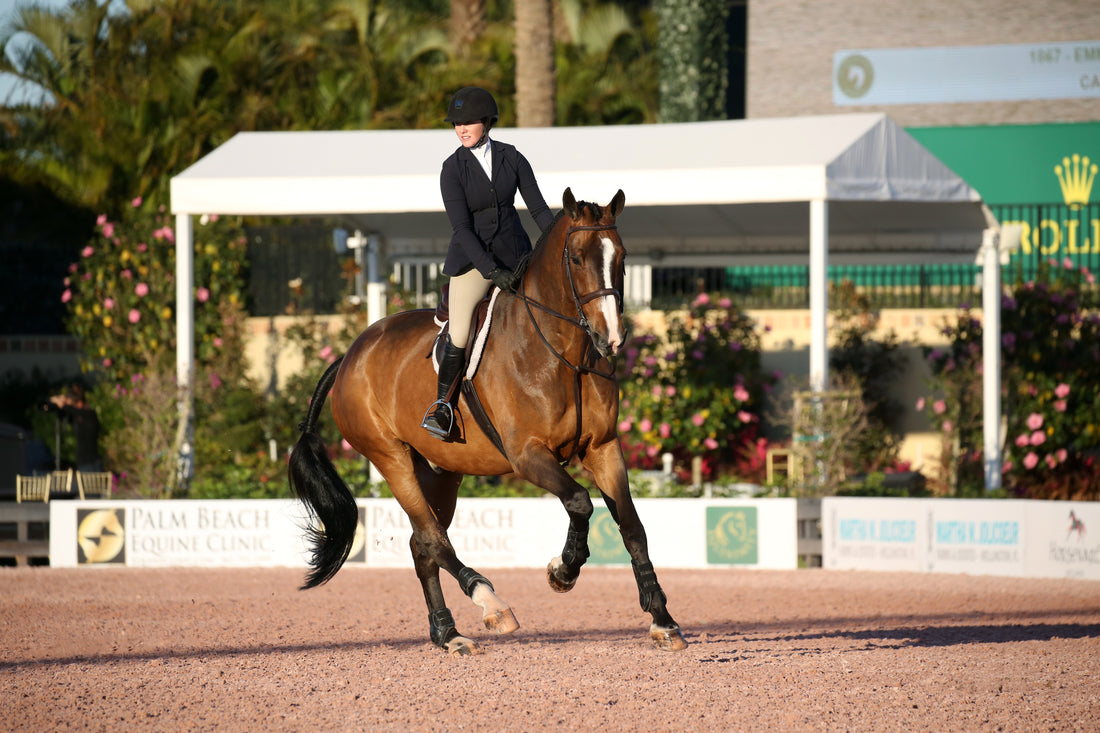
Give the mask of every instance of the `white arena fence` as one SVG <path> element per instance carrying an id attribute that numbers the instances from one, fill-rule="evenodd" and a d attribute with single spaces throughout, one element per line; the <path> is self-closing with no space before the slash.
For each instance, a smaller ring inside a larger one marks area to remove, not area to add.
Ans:
<path id="1" fill-rule="evenodd" d="M 961 573 L 1037 577 L 1064 577 L 1100 580 L 1100 503 L 1011 500 L 824 498 L 819 502 L 822 564 L 826 569 Z M 50 506 L 50 565 L 56 567 L 125 566 L 142 567 L 305 567 L 309 555 L 302 529 L 307 522 L 300 504 L 291 500 L 143 501 L 51 501 Z M 784 569 L 798 568 L 799 528 L 818 524 L 807 520 L 806 500 L 775 499 L 637 499 L 636 504 L 647 533 L 652 560 L 658 568 L 728 567 Z M 568 523 L 563 507 L 552 498 L 511 499 L 461 498 L 449 534 L 461 560 L 476 568 L 525 567 L 542 568 L 561 551 Z M 360 528 L 346 567 L 412 567 L 408 546 L 412 527 L 393 499 L 358 499 Z M 590 532 L 591 565 L 629 565 L 617 528 L 606 508 L 597 499 Z"/>

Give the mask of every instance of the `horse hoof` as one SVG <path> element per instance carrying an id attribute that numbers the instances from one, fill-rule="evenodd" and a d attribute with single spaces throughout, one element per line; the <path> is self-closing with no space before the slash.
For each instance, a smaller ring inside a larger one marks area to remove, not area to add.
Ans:
<path id="1" fill-rule="evenodd" d="M 497 634 L 506 634 L 514 632 L 519 628 L 519 624 L 514 614 L 511 609 L 503 609 L 492 613 L 488 613 L 483 616 L 483 620 L 485 628 Z"/>
<path id="2" fill-rule="evenodd" d="M 457 656 L 463 656 L 478 654 L 478 648 L 472 640 L 461 636 L 457 636 L 446 643 L 446 650 L 450 655 Z"/>
<path id="3" fill-rule="evenodd" d="M 552 590 L 558 593 L 566 593 L 573 589 L 576 583 L 577 578 L 567 581 L 562 581 L 556 574 L 556 570 L 560 569 L 562 566 L 560 557 L 556 557 L 548 564 L 547 571 L 547 577 L 548 583 Z"/>
<path id="4" fill-rule="evenodd" d="M 681 651 L 687 648 L 687 642 L 683 636 L 679 627 L 675 625 L 671 627 L 660 627 L 655 624 L 651 626 L 650 634 L 657 648 L 666 651 Z"/>

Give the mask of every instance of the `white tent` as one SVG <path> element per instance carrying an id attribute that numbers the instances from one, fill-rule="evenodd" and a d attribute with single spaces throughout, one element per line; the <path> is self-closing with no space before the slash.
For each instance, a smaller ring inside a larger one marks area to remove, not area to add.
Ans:
<path id="1" fill-rule="evenodd" d="M 884 114 L 848 114 L 780 119 L 600 127 L 496 129 L 492 137 L 517 146 L 531 162 L 548 203 L 556 210 L 566 186 L 579 198 L 606 204 L 622 188 L 628 202 L 619 224 L 630 262 L 673 265 L 809 264 L 811 311 L 810 379 L 816 390 L 827 385 L 827 267 L 830 262 L 856 264 L 973 262 L 992 220 L 976 192 Z M 439 193 L 439 165 L 458 145 L 451 130 L 272 132 L 241 133 L 171 180 L 171 207 L 177 226 L 177 369 L 181 385 L 190 386 L 193 360 L 193 216 L 205 214 L 292 215 L 339 215 L 354 219 L 361 228 L 377 235 L 391 257 L 442 259 L 450 234 Z"/>

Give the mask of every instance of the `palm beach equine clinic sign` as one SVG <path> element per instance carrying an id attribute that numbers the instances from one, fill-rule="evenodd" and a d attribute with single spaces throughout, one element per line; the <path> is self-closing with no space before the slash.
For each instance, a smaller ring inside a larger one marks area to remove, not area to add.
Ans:
<path id="1" fill-rule="evenodd" d="M 50 563 L 57 567 L 122 565 L 136 567 L 197 566 L 222 567 L 305 566 L 310 555 L 302 529 L 309 524 L 299 503 L 290 500 L 150 501 L 95 501 L 54 502 L 50 509 Z M 746 500 L 640 499 L 635 503 L 647 530 L 653 562 L 666 567 L 703 567 L 721 565 L 776 568 L 796 568 L 795 499 Z M 460 501 L 448 534 L 460 558 L 474 567 L 544 567 L 549 559 L 560 553 L 568 520 L 559 503 L 551 499 L 494 499 L 466 498 Z M 347 565 L 354 567 L 413 567 L 408 546 L 413 528 L 397 502 L 387 499 L 358 499 L 359 524 Z M 627 565 L 631 563 L 614 520 L 605 506 L 596 507 L 590 522 L 589 540 L 592 565 Z"/>
<path id="2" fill-rule="evenodd" d="M 1012 44 L 954 47 L 842 50 L 835 53 L 833 63 L 833 101 L 837 106 L 964 103 L 1100 97 L 1100 40 L 1041 44 Z"/>

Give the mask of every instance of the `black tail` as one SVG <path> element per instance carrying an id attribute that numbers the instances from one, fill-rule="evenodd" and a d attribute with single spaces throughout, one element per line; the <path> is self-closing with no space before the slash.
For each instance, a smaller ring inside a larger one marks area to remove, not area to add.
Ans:
<path id="1" fill-rule="evenodd" d="M 321 409 L 335 380 L 337 371 L 343 357 L 339 357 L 324 373 L 317 385 L 305 419 L 298 427 L 302 434 L 291 453 L 288 468 L 289 483 L 294 493 L 304 504 L 314 522 L 307 532 L 313 552 L 310 562 L 312 569 L 307 575 L 303 590 L 325 583 L 336 574 L 349 555 L 354 540 L 358 522 L 358 508 L 351 492 L 336 470 L 328 455 L 326 446 L 315 430 Z"/>

